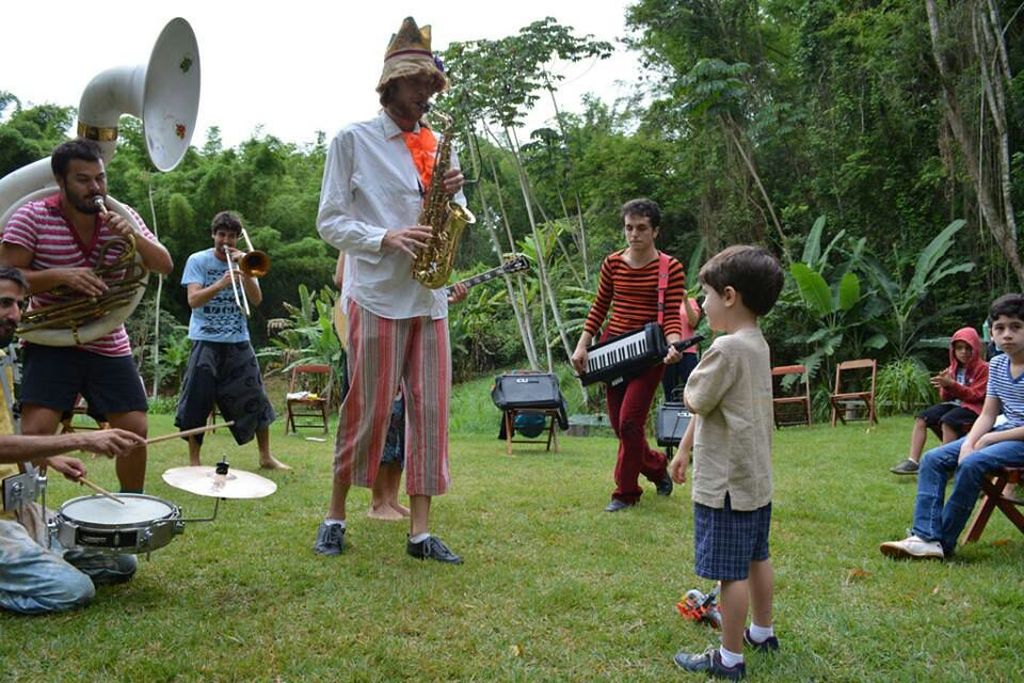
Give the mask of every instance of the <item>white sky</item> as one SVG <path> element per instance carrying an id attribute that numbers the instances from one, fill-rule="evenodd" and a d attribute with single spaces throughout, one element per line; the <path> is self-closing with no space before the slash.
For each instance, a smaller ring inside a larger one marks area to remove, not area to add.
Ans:
<path id="1" fill-rule="evenodd" d="M 517 0 L 511 3 L 457 0 L 428 5 L 386 0 L 317 2 L 310 0 L 252 4 L 197 0 L 168 2 L 107 0 L 92 6 L 68 0 L 20 0 L 5 3 L 1 15 L 6 29 L 0 44 L 0 89 L 14 93 L 24 105 L 47 103 L 77 106 L 82 90 L 93 76 L 108 68 L 146 63 L 157 36 L 166 22 L 178 15 L 188 20 L 197 36 L 202 72 L 202 91 L 194 145 L 202 146 L 208 126 L 219 125 L 225 145 L 235 146 L 262 125 L 264 132 L 291 143 L 311 143 L 319 129 L 331 136 L 345 123 L 370 117 L 379 109 L 375 88 L 388 39 L 408 14 L 433 27 L 433 49 L 442 50 L 451 42 L 511 35 L 527 24 L 547 16 L 573 28 L 576 35 L 590 34 L 617 45 L 612 58 L 567 65 L 556 70 L 566 75 L 559 92 L 559 106 L 568 111 L 579 111 L 582 94 L 593 92 L 609 103 L 626 94 L 640 64 L 616 42 L 624 35 L 627 0 Z M 530 131 L 553 116 L 548 98 L 542 98 L 525 126 Z"/>

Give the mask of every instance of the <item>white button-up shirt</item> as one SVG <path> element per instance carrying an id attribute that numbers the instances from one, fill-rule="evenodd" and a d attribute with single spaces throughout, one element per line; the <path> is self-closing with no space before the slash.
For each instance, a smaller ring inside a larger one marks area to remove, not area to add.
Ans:
<path id="1" fill-rule="evenodd" d="M 379 317 L 401 319 L 424 316 L 439 319 L 447 317 L 447 294 L 445 288 L 430 291 L 412 277 L 412 258 L 404 252 L 382 249 L 382 241 L 388 229 L 399 229 L 417 224 L 423 201 L 417 170 L 397 124 L 383 111 L 376 118 L 344 127 L 331 142 L 326 159 L 317 224 L 319 234 L 326 242 L 345 253 L 343 304 L 350 298 Z M 454 198 L 459 204 L 466 204 L 461 192 Z M 453 152 L 452 168 L 459 164 Z"/>

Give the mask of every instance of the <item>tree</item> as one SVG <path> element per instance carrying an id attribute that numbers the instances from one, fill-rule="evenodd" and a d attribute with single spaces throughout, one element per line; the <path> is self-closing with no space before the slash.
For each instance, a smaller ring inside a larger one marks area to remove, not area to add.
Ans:
<path id="1" fill-rule="evenodd" d="M 925 0 L 934 59 L 939 74 L 947 122 L 956 140 L 966 168 L 972 180 L 983 217 L 1000 249 L 1016 275 L 1020 287 L 1024 289 L 1024 264 L 1020 258 L 1012 193 L 1009 133 L 1006 90 L 1014 85 L 997 4 L 992 0 L 967 0 L 950 8 L 943 19 L 934 0 Z M 956 82 L 959 76 L 951 65 L 948 52 L 954 48 L 959 56 L 968 55 L 971 59 L 959 66 L 964 71 L 977 69 L 976 79 L 971 79 L 970 90 L 980 91 L 980 115 L 973 125 L 964 110 Z M 952 36 L 943 35 L 943 24 Z"/>

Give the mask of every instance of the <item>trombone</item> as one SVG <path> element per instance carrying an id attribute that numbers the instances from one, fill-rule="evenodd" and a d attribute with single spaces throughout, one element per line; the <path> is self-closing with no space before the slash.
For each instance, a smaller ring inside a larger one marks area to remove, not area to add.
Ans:
<path id="1" fill-rule="evenodd" d="M 255 249 L 244 226 L 240 232 L 246 244 L 247 250 L 237 262 L 232 257 L 227 245 L 223 246 L 228 265 L 228 269 L 236 304 L 246 317 L 251 317 L 251 311 L 246 293 L 241 278 L 242 276 L 259 278 L 265 275 L 270 269 L 270 258 L 265 252 Z"/>

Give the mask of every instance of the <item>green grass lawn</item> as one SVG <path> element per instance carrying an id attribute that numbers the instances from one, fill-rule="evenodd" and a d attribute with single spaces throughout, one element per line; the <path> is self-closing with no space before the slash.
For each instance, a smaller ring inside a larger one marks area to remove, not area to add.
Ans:
<path id="1" fill-rule="evenodd" d="M 106 680 L 170 681 L 532 680 L 576 681 L 699 680 L 676 670 L 670 656 L 681 647 L 696 650 L 717 642 L 715 632 L 680 619 L 673 605 L 691 587 L 711 588 L 692 574 L 692 519 L 688 485 L 667 499 L 648 494 L 637 508 L 613 516 L 601 511 L 610 494 L 615 441 L 606 437 L 560 438 L 560 454 L 521 444 L 510 458 L 495 437 L 499 414 L 481 396 L 477 421 L 452 436 L 452 490 L 434 502 L 433 529 L 466 559 L 459 568 L 415 561 L 404 554 L 406 524 L 366 520 L 368 492 L 357 488 L 350 498 L 348 549 L 340 558 L 319 558 L 310 550 L 329 495 L 332 444 L 273 432 L 275 454 L 296 471 L 270 475 L 280 487 L 269 499 L 225 501 L 215 522 L 188 524 L 184 533 L 141 565 L 133 582 L 100 589 L 92 606 L 74 613 L 29 618 L 0 613 L 0 679 L 21 681 Z M 916 478 L 898 478 L 886 472 L 904 453 L 911 419 L 885 419 L 880 426 L 792 428 L 776 433 L 772 549 L 776 575 L 776 627 L 783 649 L 774 659 L 748 654 L 749 679 L 793 681 L 940 680 L 1019 680 L 1019 637 L 1024 594 L 1024 536 L 997 514 L 981 542 L 965 548 L 952 563 L 896 563 L 880 556 L 878 542 L 902 537 L 911 517 Z M 185 518 L 209 516 L 214 501 L 169 488 L 158 475 L 188 461 L 183 441 L 152 447 L 147 492 L 183 506 Z M 255 443 L 237 448 L 227 435 L 207 439 L 205 462 L 226 454 L 237 469 L 255 469 Z M 90 459 L 90 478 L 101 485 L 116 486 L 112 462 Z M 88 492 L 61 479 L 50 484 L 50 505 Z M 152 416 L 151 434 L 173 432 L 170 416 Z"/>

